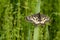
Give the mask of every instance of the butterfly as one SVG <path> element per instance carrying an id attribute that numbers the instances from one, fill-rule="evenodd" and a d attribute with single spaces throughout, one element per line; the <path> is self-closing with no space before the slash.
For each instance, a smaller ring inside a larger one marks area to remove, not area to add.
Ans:
<path id="1" fill-rule="evenodd" d="M 39 25 L 43 25 L 47 22 L 49 22 L 49 17 L 43 14 L 37 13 L 26 17 L 26 19 L 32 23 L 34 23 L 36 25 L 41 24 Z"/>

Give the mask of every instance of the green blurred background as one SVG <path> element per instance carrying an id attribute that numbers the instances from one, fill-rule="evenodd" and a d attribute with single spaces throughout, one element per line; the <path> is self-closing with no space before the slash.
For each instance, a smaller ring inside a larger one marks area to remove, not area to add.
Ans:
<path id="1" fill-rule="evenodd" d="M 60 40 L 60 0 L 0 0 L 0 40 Z M 41 12 L 41 14 L 44 14 L 49 16 L 50 18 L 50 22 L 43 26 L 45 27 L 40 26 L 42 25 L 39 25 L 37 27 L 31 23 L 29 21 L 28 23 L 26 19 L 25 21 L 25 18 L 26 16 L 38 13 L 39 12 Z"/>

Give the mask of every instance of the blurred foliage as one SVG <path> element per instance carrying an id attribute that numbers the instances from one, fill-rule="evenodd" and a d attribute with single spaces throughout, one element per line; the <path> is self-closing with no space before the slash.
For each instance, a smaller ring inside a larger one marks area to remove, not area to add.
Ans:
<path id="1" fill-rule="evenodd" d="M 0 40 L 60 40 L 60 0 L 0 0 Z M 31 15 L 36 13 L 40 12 L 41 12 L 41 13 L 49 16 L 50 18 L 50 20 L 49 24 L 44 25 L 43 27 L 40 25 L 37 26 L 37 27 L 33 24 L 28 22 L 25 18 L 26 16 Z"/>

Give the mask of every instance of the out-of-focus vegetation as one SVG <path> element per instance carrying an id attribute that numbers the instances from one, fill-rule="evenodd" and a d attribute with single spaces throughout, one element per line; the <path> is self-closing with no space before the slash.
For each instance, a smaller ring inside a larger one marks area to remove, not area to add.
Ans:
<path id="1" fill-rule="evenodd" d="M 0 40 L 60 40 L 60 0 L 0 0 Z M 28 22 L 25 18 L 26 16 L 31 15 L 37 13 L 40 12 L 44 14 L 49 16 L 50 17 L 50 21 L 48 25 L 48 23 L 42 27 L 43 26 L 39 25 L 37 27 L 31 23 Z"/>

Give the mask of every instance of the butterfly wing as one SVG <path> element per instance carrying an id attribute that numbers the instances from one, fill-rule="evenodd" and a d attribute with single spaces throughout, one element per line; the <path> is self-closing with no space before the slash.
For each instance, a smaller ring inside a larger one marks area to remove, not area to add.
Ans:
<path id="1" fill-rule="evenodd" d="M 36 14 L 29 16 L 26 17 L 27 20 L 35 24 L 39 24 L 41 17 L 40 18 L 40 13 Z"/>
<path id="2" fill-rule="evenodd" d="M 41 14 L 41 19 L 40 24 L 44 24 L 49 21 L 49 17 L 43 14 Z"/>

